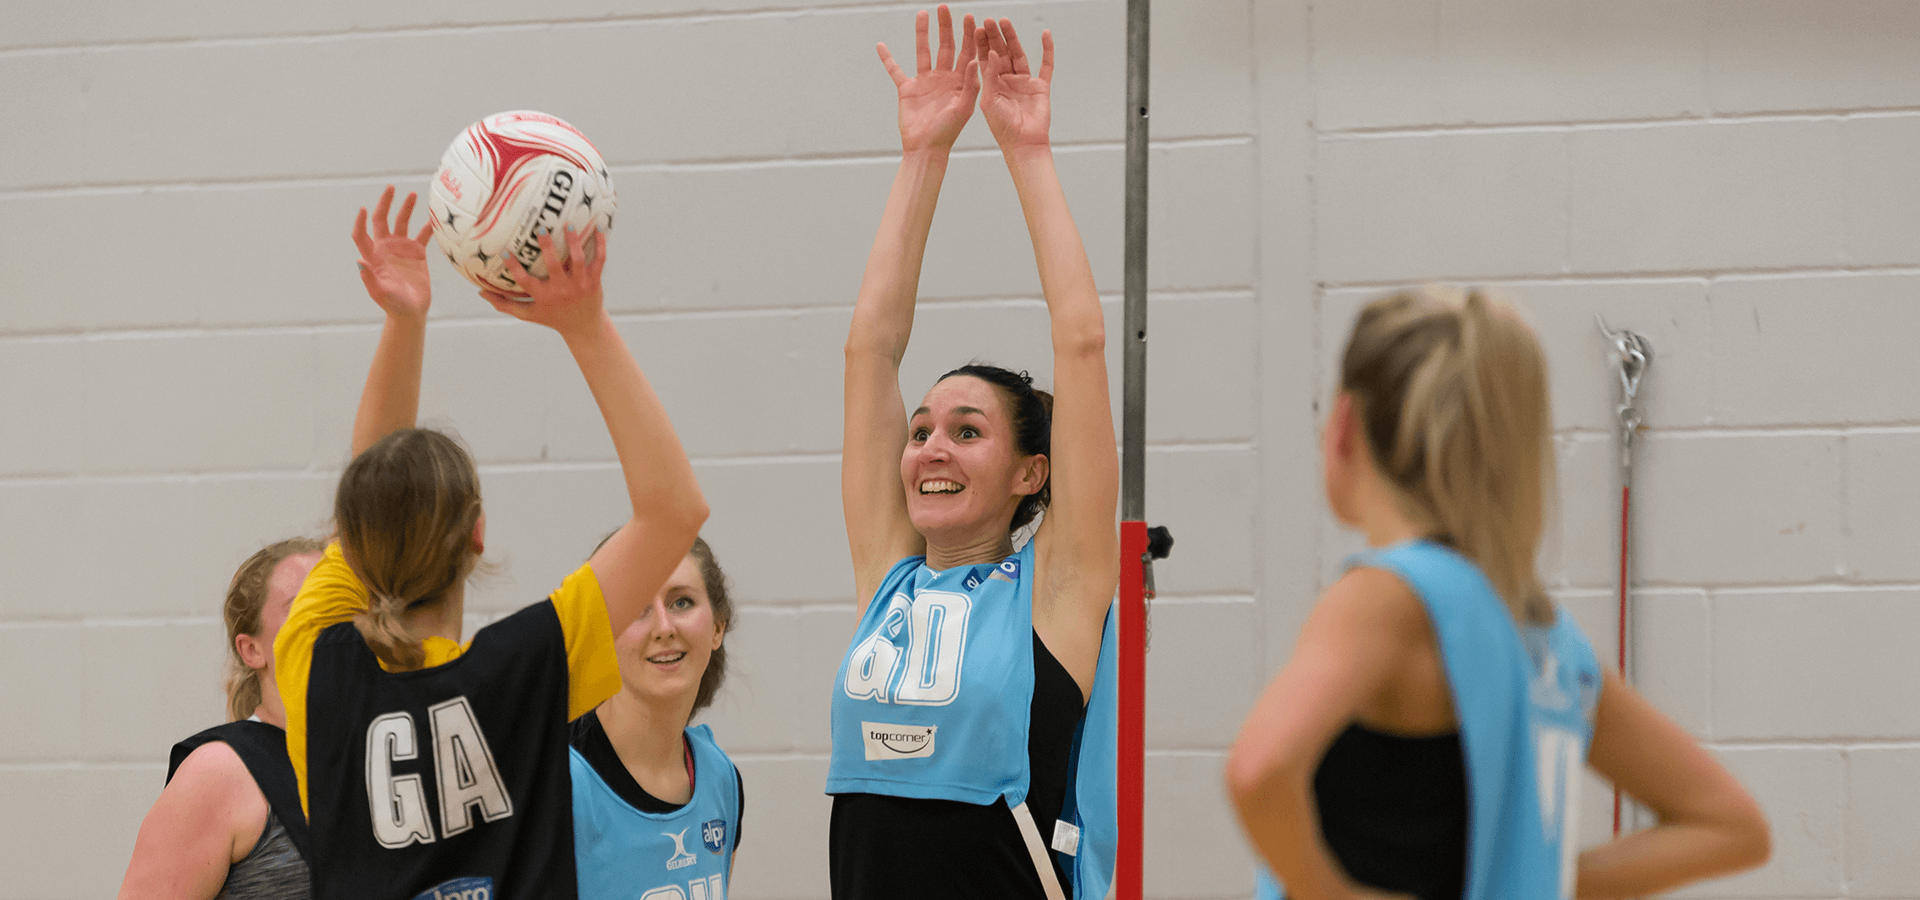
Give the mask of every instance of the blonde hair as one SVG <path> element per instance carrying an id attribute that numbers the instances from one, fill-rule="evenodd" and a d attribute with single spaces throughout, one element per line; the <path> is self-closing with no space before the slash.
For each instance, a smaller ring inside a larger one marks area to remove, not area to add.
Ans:
<path id="1" fill-rule="evenodd" d="M 425 660 L 421 643 L 407 632 L 402 615 L 411 608 L 444 600 L 472 571 L 479 557 L 473 551 L 473 532 L 482 512 L 477 471 L 469 454 L 448 435 L 425 429 L 402 429 L 386 436 L 356 457 L 343 473 L 335 498 L 335 520 L 342 554 L 369 591 L 368 608 L 352 621 L 373 652 L 390 671 L 416 670 Z"/>
<path id="2" fill-rule="evenodd" d="M 1482 292 L 1430 286 L 1394 294 L 1371 302 L 1360 314 L 1341 362 L 1341 388 L 1352 397 L 1368 446 L 1387 481 L 1395 487 L 1405 511 L 1431 528 L 1431 537 L 1453 547 L 1483 570 L 1517 622 L 1551 623 L 1555 614 L 1535 571 L 1535 555 L 1543 530 L 1548 489 L 1554 466 L 1545 358 L 1533 333 L 1510 307 Z"/>
<path id="3" fill-rule="evenodd" d="M 239 567 L 229 584 L 223 607 L 223 617 L 226 625 L 228 654 L 224 686 L 227 696 L 227 713 L 230 721 L 237 721 L 250 717 L 264 700 L 260 672 L 248 666 L 240 656 L 235 642 L 238 635 L 258 636 L 272 574 L 280 563 L 293 556 L 322 552 L 325 544 L 313 538 L 297 537 L 274 543 L 254 553 Z"/>

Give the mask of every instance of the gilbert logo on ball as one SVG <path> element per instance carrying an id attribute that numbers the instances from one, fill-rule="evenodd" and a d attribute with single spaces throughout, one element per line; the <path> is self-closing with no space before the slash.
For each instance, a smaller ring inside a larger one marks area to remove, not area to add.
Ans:
<path id="1" fill-rule="evenodd" d="M 493 114 L 467 128 L 450 144 L 432 181 L 427 200 L 438 244 L 461 273 L 479 286 L 522 298 L 527 295 L 506 271 L 505 257 L 511 253 L 538 278 L 547 274 L 537 246 L 540 235 L 570 227 L 577 231 L 592 227 L 603 232 L 611 229 L 616 205 L 614 187 L 602 157 L 584 135 L 561 119 L 537 111 L 515 111 Z M 564 255 L 565 243 L 556 240 L 556 249 Z"/>

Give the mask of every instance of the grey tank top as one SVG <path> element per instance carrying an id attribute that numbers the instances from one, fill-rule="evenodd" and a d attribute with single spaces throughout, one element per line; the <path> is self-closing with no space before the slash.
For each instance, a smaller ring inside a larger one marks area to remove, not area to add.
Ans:
<path id="1" fill-rule="evenodd" d="M 261 837 L 249 854 L 231 867 L 216 900 L 307 900 L 310 896 L 309 869 L 278 817 L 270 809 Z"/>

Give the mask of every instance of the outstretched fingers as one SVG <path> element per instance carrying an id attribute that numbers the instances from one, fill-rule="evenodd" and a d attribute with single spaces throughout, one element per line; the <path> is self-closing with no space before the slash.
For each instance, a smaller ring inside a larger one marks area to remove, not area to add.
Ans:
<path id="1" fill-rule="evenodd" d="M 949 71 L 954 67 L 955 55 L 955 45 L 953 37 L 953 21 L 949 7 L 945 3 L 937 6 L 937 15 L 939 27 L 938 44 L 938 55 L 935 65 L 938 71 Z"/>
<path id="2" fill-rule="evenodd" d="M 1011 20 L 1003 18 L 1000 22 L 1000 29 L 1004 38 L 1005 48 L 1014 72 L 1021 75 L 1030 75 L 1030 69 L 1027 56 L 1020 43 Z"/>
<path id="3" fill-rule="evenodd" d="M 529 309 L 529 304 L 523 301 L 517 300 L 493 290 L 482 289 L 479 293 L 481 297 L 498 311 L 518 319 L 526 320 Z"/>
<path id="4" fill-rule="evenodd" d="M 374 250 L 373 242 L 368 230 L 368 210 L 363 207 L 357 211 L 352 233 L 352 239 L 361 256 L 364 270 L 364 261 L 372 257 Z"/>
<path id="5" fill-rule="evenodd" d="M 1050 30 L 1043 30 L 1042 35 L 1043 56 L 1038 78 L 1050 85 L 1054 64 L 1054 46 Z"/>
<path id="6" fill-rule="evenodd" d="M 512 251 L 505 254 L 504 267 L 514 284 L 530 297 L 534 296 L 536 289 L 543 286 L 543 281 L 531 274 Z M 542 252 L 547 250 L 543 235 Z"/>
<path id="7" fill-rule="evenodd" d="M 401 205 L 390 233 L 404 236 L 410 232 L 410 220 L 416 204 L 417 194 L 410 191 Z"/>
<path id="8" fill-rule="evenodd" d="M 391 235 L 388 225 L 388 219 L 395 190 L 392 185 L 387 185 L 380 196 L 372 215 L 372 236 L 376 239 L 384 239 Z"/>
<path id="9" fill-rule="evenodd" d="M 422 226 L 417 235 L 413 238 L 414 242 L 419 244 L 424 248 L 434 231 L 434 222 L 430 215 L 427 220 Z"/>
<path id="10" fill-rule="evenodd" d="M 917 13 L 915 26 L 916 40 L 916 53 L 917 75 L 924 75 L 932 69 L 932 58 L 929 46 L 929 16 L 926 10 L 922 10 Z"/>
<path id="11" fill-rule="evenodd" d="M 592 227 L 587 246 L 591 259 L 587 266 L 590 281 L 595 284 L 599 283 L 606 259 L 606 245 L 602 233 Z"/>
<path id="12" fill-rule="evenodd" d="M 889 75 L 897 87 L 904 85 L 909 80 L 891 54 L 885 43 L 876 43 L 877 52 Z"/>
<path id="13" fill-rule="evenodd" d="M 970 13 L 963 17 L 962 38 L 956 63 L 963 60 L 969 63 L 975 62 L 976 28 L 973 17 Z"/>
<path id="14" fill-rule="evenodd" d="M 587 271 L 585 244 L 586 236 L 584 232 L 568 228 L 564 235 L 568 253 L 566 260 L 562 263 L 565 273 L 574 281 L 582 280 Z M 549 259 L 550 273 L 552 261 Z"/>

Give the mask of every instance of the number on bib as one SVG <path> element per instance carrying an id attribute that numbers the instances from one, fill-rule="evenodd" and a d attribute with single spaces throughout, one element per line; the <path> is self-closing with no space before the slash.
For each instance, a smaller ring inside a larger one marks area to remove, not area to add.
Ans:
<path id="1" fill-rule="evenodd" d="M 967 627 L 972 602 L 966 594 L 938 591 L 922 591 L 914 600 L 897 593 L 890 601 L 879 627 L 855 648 L 847 665 L 843 688 L 848 697 L 887 703 L 936 706 L 950 704 L 957 697 L 963 669 Z M 903 630 L 907 638 L 904 653 L 897 642 Z"/>
<path id="2" fill-rule="evenodd" d="M 677 885 L 670 885 L 649 890 L 641 896 L 641 900 L 725 900 L 724 878 L 719 873 L 705 878 L 693 880 L 685 889 Z"/>
<path id="3" fill-rule="evenodd" d="M 1581 770 L 1584 753 L 1580 734 L 1564 728 L 1541 724 L 1536 726 L 1536 761 L 1538 772 L 1538 793 L 1545 839 L 1559 848 L 1560 897 L 1564 900 L 1572 898 L 1576 871 L 1576 819 L 1578 812 L 1579 788 L 1577 777 Z"/>

